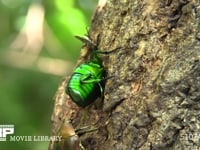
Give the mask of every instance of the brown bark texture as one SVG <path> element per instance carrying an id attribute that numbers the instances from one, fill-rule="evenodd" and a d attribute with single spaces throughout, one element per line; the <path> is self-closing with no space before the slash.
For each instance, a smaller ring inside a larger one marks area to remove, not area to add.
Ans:
<path id="1" fill-rule="evenodd" d="M 97 130 L 80 135 L 80 140 L 83 146 L 89 150 L 153 150 L 162 149 L 186 150 L 190 149 L 195 150 L 200 149 L 200 0 L 153 0 L 100 0 L 92 20 L 90 29 L 88 34 L 94 42 L 98 41 L 98 49 L 108 51 L 119 47 L 121 48 L 108 55 L 101 55 L 104 67 L 106 68 L 108 76 L 113 76 L 106 81 L 103 101 L 100 97 L 92 104 L 84 108 L 77 107 L 65 93 L 66 79 L 61 83 L 56 94 L 54 111 L 52 115 L 52 135 L 56 135 L 58 129 L 61 123 L 65 118 L 69 118 L 72 122 L 73 128 L 78 129 L 87 126 L 96 126 Z M 92 51 L 87 46 L 83 46 L 81 55 L 78 64 L 87 61 Z"/>

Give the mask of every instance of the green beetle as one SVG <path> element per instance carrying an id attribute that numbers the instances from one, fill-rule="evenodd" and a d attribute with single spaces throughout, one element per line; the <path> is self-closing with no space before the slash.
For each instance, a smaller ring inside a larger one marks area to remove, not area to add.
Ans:
<path id="1" fill-rule="evenodd" d="M 100 96 L 102 96 L 104 88 L 105 82 L 106 72 L 103 66 L 102 67 L 102 62 L 96 55 L 94 59 L 93 57 L 88 63 L 84 63 L 77 67 L 74 71 L 70 79 L 66 88 L 66 93 L 68 93 L 72 100 L 79 106 L 84 107 L 90 104 Z"/>
<path id="2" fill-rule="evenodd" d="M 66 87 L 66 92 L 70 97 L 78 106 L 83 107 L 87 106 L 96 100 L 98 97 L 103 96 L 104 89 L 105 83 L 105 79 L 107 79 L 106 75 L 106 71 L 103 66 L 102 64 L 102 60 L 99 58 L 98 54 L 108 54 L 116 50 L 116 49 L 113 50 L 108 52 L 108 51 L 93 50 L 90 61 L 86 63 L 83 63 L 76 68 L 73 73 Z M 91 41 L 84 37 L 85 38 L 80 37 L 76 37 L 79 39 L 84 42 L 88 42 L 91 45 L 95 45 Z M 93 47 L 96 49 L 96 46 Z"/>

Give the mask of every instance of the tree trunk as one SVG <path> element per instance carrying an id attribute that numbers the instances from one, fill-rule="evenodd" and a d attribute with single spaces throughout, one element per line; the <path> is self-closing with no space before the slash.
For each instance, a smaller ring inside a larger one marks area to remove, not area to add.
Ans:
<path id="1" fill-rule="evenodd" d="M 177 150 L 188 149 L 199 150 L 200 142 L 200 40 L 200 2 L 197 0 L 157 0 L 153 1 L 145 0 L 100 0 L 99 4 L 93 17 L 89 34 L 92 40 L 96 42 L 98 36 L 98 48 L 107 51 L 120 47 L 120 49 L 108 55 L 102 55 L 102 59 L 108 75 L 113 77 L 107 80 L 105 87 L 104 97 L 103 101 L 99 99 L 89 106 L 85 108 L 80 108 L 73 103 L 65 93 L 65 88 L 67 80 L 63 80 L 55 97 L 55 106 L 52 118 L 53 124 L 52 131 L 52 135 L 55 135 L 64 117 L 71 118 L 74 129 L 78 129 L 87 126 L 96 126 L 98 129 L 92 132 L 86 133 L 80 136 L 80 140 L 83 146 L 89 150 L 124 150 L 173 149 Z M 88 60 L 87 56 L 91 54 L 86 45 L 82 50 L 82 54 L 78 64 Z"/>

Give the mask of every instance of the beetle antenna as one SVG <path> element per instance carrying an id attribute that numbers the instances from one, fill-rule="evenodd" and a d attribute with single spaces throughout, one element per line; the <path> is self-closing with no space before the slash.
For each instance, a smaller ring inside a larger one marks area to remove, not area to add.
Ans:
<path id="1" fill-rule="evenodd" d="M 90 37 L 86 36 L 80 36 L 76 35 L 75 38 L 76 38 L 85 44 L 91 46 L 89 47 L 93 47 L 96 48 L 96 44 L 92 41 Z"/>
<path id="2" fill-rule="evenodd" d="M 81 135 L 86 133 L 91 132 L 98 130 L 98 127 L 90 126 L 86 126 L 84 127 L 83 127 L 79 129 L 77 129 L 75 130 L 76 134 L 80 136 Z"/>

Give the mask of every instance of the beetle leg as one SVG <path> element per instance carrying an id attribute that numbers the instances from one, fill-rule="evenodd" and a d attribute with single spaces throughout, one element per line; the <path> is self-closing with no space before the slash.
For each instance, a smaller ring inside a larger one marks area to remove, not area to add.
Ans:
<path id="1" fill-rule="evenodd" d="M 83 127 L 79 129 L 75 130 L 76 134 L 80 136 L 83 134 L 90 132 L 92 132 L 96 130 L 98 130 L 98 128 L 94 126 L 86 126 L 84 127 Z M 79 144 L 80 150 L 88 150 L 82 145 L 81 140 Z"/>
<path id="2" fill-rule="evenodd" d="M 98 83 L 100 89 L 101 97 L 102 98 L 103 98 L 103 94 L 104 92 L 103 88 L 100 83 L 100 82 L 108 79 L 114 77 L 112 76 L 101 79 L 90 79 L 92 75 L 90 74 L 88 74 L 88 75 L 84 77 L 81 79 L 81 83 L 85 84 L 90 83 Z"/>
<path id="3" fill-rule="evenodd" d="M 87 80 L 81 80 L 81 83 L 85 84 L 84 83 L 86 84 L 89 83 L 98 83 L 102 81 L 102 79 L 89 79 Z"/>
<path id="4" fill-rule="evenodd" d="M 91 132 L 98 130 L 98 127 L 92 126 L 86 126 L 75 130 L 76 134 L 80 136 L 81 135 L 86 133 Z"/>
<path id="5" fill-rule="evenodd" d="M 121 48 L 122 47 L 119 47 L 112 50 L 108 51 L 99 50 L 93 51 L 94 53 L 99 54 L 109 54 L 116 51 L 117 50 Z"/>
<path id="6" fill-rule="evenodd" d="M 85 84 L 90 83 L 98 83 L 100 89 L 101 97 L 103 100 L 103 95 L 104 91 L 103 88 L 100 83 L 102 81 L 106 79 L 88 79 L 92 76 L 91 75 L 90 73 L 89 75 L 81 79 L 81 83 Z"/>
<path id="7" fill-rule="evenodd" d="M 79 144 L 80 149 L 83 150 L 88 150 L 82 145 L 81 141 Z"/>
<path id="8" fill-rule="evenodd" d="M 92 75 L 90 74 L 86 74 L 88 75 L 83 76 L 81 80 L 80 79 L 81 83 L 85 83 L 85 81 L 89 79 L 89 77 L 90 79 Z"/>
<path id="9" fill-rule="evenodd" d="M 100 83 L 98 84 L 99 86 L 101 95 L 101 99 L 103 99 L 103 95 L 104 91 Z"/>
<path id="10" fill-rule="evenodd" d="M 98 83 L 102 81 L 102 79 L 91 79 L 91 76 L 93 75 L 89 74 L 85 76 L 81 79 L 81 83 L 85 84 L 90 83 Z"/>

